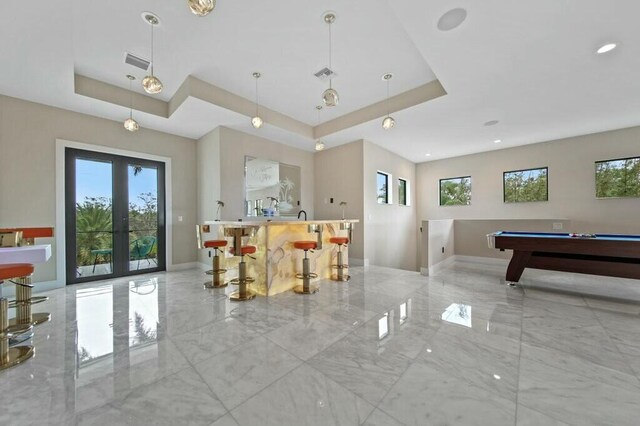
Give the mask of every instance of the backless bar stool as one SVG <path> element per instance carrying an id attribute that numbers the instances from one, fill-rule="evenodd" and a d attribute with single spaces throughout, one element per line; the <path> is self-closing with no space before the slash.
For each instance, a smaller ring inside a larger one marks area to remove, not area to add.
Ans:
<path id="1" fill-rule="evenodd" d="M 24 334 L 32 332 L 33 326 L 29 323 L 27 324 L 9 325 L 8 312 L 9 302 L 4 298 L 0 298 L 0 371 L 16 365 L 30 358 L 34 355 L 34 349 L 31 345 L 10 347 L 10 343 L 9 339 Z M 34 269 L 32 264 L 6 264 L 0 266 L 0 285 L 5 280 L 10 280 L 22 277 L 30 277 Z"/>
<path id="2" fill-rule="evenodd" d="M 247 276 L 246 267 L 246 263 L 243 256 L 252 254 L 256 252 L 256 246 L 242 246 L 239 251 L 241 258 L 239 265 L 239 273 L 238 278 L 232 279 L 231 283 L 239 286 L 239 289 L 229 295 L 229 299 L 233 301 L 245 301 L 253 299 L 256 295 L 256 293 L 248 288 L 248 284 L 253 283 L 256 279 Z M 237 254 L 233 247 L 229 250 L 235 255 Z"/>
<path id="3" fill-rule="evenodd" d="M 220 257 L 218 251 L 227 245 L 227 240 L 210 240 L 202 241 L 202 233 L 211 233 L 210 225 L 196 225 L 196 233 L 198 250 L 199 249 L 205 248 L 214 250 L 214 255 L 212 261 L 212 269 L 205 272 L 208 275 L 212 275 L 212 280 L 207 280 L 204 284 L 205 288 L 222 288 L 227 286 L 228 284 L 223 281 L 223 276 L 227 269 L 220 268 Z M 209 251 L 209 255 L 211 258 L 211 251 Z"/>
<path id="4" fill-rule="evenodd" d="M 296 274 L 296 278 L 303 280 L 303 284 L 293 288 L 294 292 L 301 294 L 313 294 L 320 290 L 318 287 L 310 284 L 310 280 L 317 277 L 317 274 L 310 272 L 309 260 L 307 256 L 309 250 L 313 250 L 317 248 L 317 241 L 294 241 L 294 247 L 298 249 L 304 250 L 303 271 L 301 274 Z"/>
<path id="5" fill-rule="evenodd" d="M 214 252 L 212 263 L 212 270 L 206 271 L 206 274 L 213 276 L 211 281 L 206 281 L 204 284 L 205 287 L 210 288 L 222 288 L 226 287 L 229 283 L 224 282 L 224 274 L 227 270 L 220 267 L 220 258 L 218 250 L 221 249 L 227 245 L 227 240 L 208 240 L 204 242 L 204 248 L 212 248 Z"/>
<path id="6" fill-rule="evenodd" d="M 344 273 L 345 269 L 348 270 L 348 265 L 343 263 L 343 254 L 341 250 L 343 245 L 347 245 L 349 241 L 349 237 L 330 237 L 330 242 L 338 245 L 337 264 L 331 266 L 336 269 L 336 274 L 331 275 L 331 279 L 335 281 L 347 281 L 351 278 L 349 275 Z"/>

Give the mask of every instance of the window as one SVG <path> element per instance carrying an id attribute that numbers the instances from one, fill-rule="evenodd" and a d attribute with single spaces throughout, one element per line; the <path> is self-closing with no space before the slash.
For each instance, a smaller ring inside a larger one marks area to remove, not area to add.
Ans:
<path id="1" fill-rule="evenodd" d="M 408 194 L 408 183 L 406 179 L 399 178 L 398 181 L 398 204 L 400 205 L 407 206 L 409 205 Z"/>
<path id="2" fill-rule="evenodd" d="M 380 204 L 391 204 L 390 194 L 389 187 L 390 179 L 390 175 L 384 172 L 378 171 L 377 174 L 377 202 Z"/>
<path id="3" fill-rule="evenodd" d="M 602 198 L 633 197 L 640 197 L 640 157 L 603 161 L 599 161 L 595 163 L 596 169 L 596 198 Z"/>
<path id="4" fill-rule="evenodd" d="M 529 169 L 503 172 L 503 198 L 505 203 L 533 202 L 540 201 L 548 201 L 548 167 L 543 168 Z"/>
<path id="5" fill-rule="evenodd" d="M 440 206 L 467 205 L 471 205 L 471 179 L 470 175 L 465 177 L 461 177 L 442 179 L 440 181 Z"/>

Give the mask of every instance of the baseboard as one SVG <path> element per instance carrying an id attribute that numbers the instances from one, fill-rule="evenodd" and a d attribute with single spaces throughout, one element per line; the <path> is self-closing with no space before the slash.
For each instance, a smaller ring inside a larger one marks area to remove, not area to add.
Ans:
<path id="1" fill-rule="evenodd" d="M 350 266 L 361 266 L 368 267 L 369 265 L 369 259 L 351 258 L 350 256 L 349 261 Z"/>
<path id="2" fill-rule="evenodd" d="M 199 262 L 189 262 L 185 263 L 177 264 L 167 266 L 166 269 L 169 272 L 186 270 L 191 269 L 195 269 L 199 267 Z"/>
<path id="3" fill-rule="evenodd" d="M 456 256 L 454 255 L 453 255 L 427 268 L 423 268 L 421 268 L 421 272 L 424 276 L 425 275 L 422 271 L 425 269 L 427 270 L 427 275 L 429 276 L 437 274 L 440 271 L 448 266 L 456 260 Z"/>
<path id="4" fill-rule="evenodd" d="M 456 261 L 460 261 L 472 263 L 489 264 L 491 265 L 506 266 L 509 264 L 509 259 L 496 258 L 475 256 L 456 255 L 452 257 L 454 257 Z"/>

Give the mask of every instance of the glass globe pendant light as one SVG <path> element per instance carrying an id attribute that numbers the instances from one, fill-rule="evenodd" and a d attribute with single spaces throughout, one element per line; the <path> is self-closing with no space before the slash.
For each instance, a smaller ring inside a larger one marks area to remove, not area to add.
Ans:
<path id="1" fill-rule="evenodd" d="M 262 127 L 264 123 L 263 119 L 259 116 L 258 109 L 258 80 L 261 76 L 260 72 L 255 72 L 252 74 L 255 79 L 256 84 L 255 82 L 256 87 L 255 91 L 256 95 L 255 102 L 256 112 L 255 116 L 251 119 L 252 126 L 257 129 L 261 128 Z"/>
<path id="2" fill-rule="evenodd" d="M 157 94 L 161 92 L 163 88 L 162 82 L 154 75 L 154 27 L 159 24 L 159 20 L 157 16 L 149 12 L 143 13 L 143 17 L 147 23 L 151 26 L 151 74 L 146 76 L 142 81 L 142 84 L 145 91 L 150 94 Z"/>
<path id="3" fill-rule="evenodd" d="M 140 127 L 138 122 L 132 118 L 133 100 L 132 83 L 135 77 L 131 75 L 126 76 L 129 80 L 130 102 L 130 113 L 129 117 L 124 122 L 124 128 L 131 132 L 136 132 Z"/>
<path id="4" fill-rule="evenodd" d="M 337 91 L 332 88 L 332 79 L 331 75 L 329 76 L 330 86 L 328 89 L 324 91 L 322 97 L 324 105 L 328 107 L 333 107 L 339 104 L 339 96 Z M 326 12 L 323 17 L 324 22 L 329 25 L 329 69 L 332 70 L 332 48 L 331 25 L 336 21 L 336 14 L 332 12 Z"/>
<path id="5" fill-rule="evenodd" d="M 387 82 L 387 106 L 388 112 L 387 116 L 383 119 L 382 126 L 384 130 L 389 130 L 395 126 L 395 122 L 394 118 L 390 116 L 389 107 L 389 83 L 391 79 L 394 76 L 390 73 L 386 73 L 388 74 L 383 75 L 382 79 Z"/>
<path id="6" fill-rule="evenodd" d="M 188 5 L 192 13 L 198 16 L 202 17 L 206 16 L 215 8 L 216 4 L 216 0 L 188 0 Z"/>

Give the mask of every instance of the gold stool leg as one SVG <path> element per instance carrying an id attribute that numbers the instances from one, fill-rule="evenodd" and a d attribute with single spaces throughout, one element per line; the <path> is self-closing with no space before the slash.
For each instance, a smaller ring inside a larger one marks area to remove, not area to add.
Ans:
<path id="1" fill-rule="evenodd" d="M 247 277 L 246 272 L 246 263 L 243 257 L 239 265 L 239 274 L 238 279 L 232 281 L 232 283 L 238 284 L 239 290 L 229 295 L 230 300 L 237 301 L 244 301 L 253 299 L 257 294 L 248 288 L 247 284 L 254 281 L 253 278 Z"/>
<path id="2" fill-rule="evenodd" d="M 319 291 L 318 287 L 314 285 L 311 285 L 310 280 L 317 277 L 317 274 L 310 272 L 310 267 L 309 260 L 307 257 L 307 252 L 305 249 L 305 257 L 303 260 L 303 274 L 297 274 L 296 277 L 303 280 L 303 285 L 294 287 L 294 292 L 301 294 L 313 294 Z"/>
<path id="3" fill-rule="evenodd" d="M 214 254 L 212 262 L 212 272 L 211 270 L 212 277 L 212 281 L 206 281 L 203 285 L 207 288 L 222 288 L 226 287 L 229 283 L 224 282 L 224 274 L 226 271 L 226 269 L 220 269 L 220 258 L 217 248 L 214 248 Z"/>
<path id="4" fill-rule="evenodd" d="M 8 301 L 4 298 L 0 298 L 0 371 L 16 365 L 30 358 L 34 355 L 34 348 L 31 346 L 19 346 L 11 348 L 9 346 L 9 338 L 13 335 L 7 331 L 9 323 L 8 318 Z M 32 329 L 31 324 L 16 332 L 21 333 L 25 333 Z"/>
<path id="5" fill-rule="evenodd" d="M 15 306 L 16 310 L 16 317 L 10 320 L 10 326 L 19 325 L 31 324 L 36 325 L 49 321 L 51 317 L 50 313 L 32 313 L 32 305 L 38 303 L 48 300 L 48 297 L 32 297 L 32 285 L 31 276 L 16 278 L 14 281 L 16 285 L 16 300 L 12 307 Z"/>

